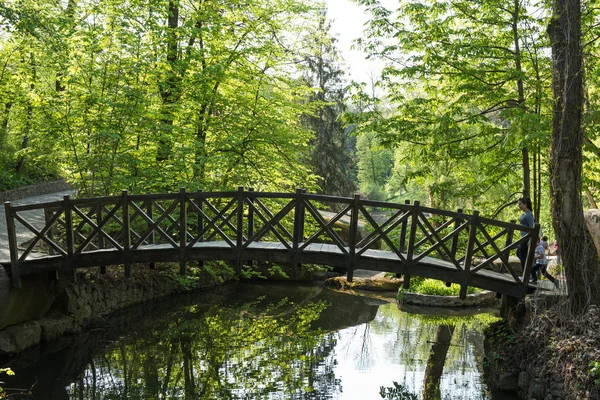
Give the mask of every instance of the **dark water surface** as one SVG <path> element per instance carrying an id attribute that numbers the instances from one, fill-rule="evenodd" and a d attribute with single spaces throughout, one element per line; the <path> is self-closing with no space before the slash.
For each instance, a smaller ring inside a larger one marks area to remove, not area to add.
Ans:
<path id="1" fill-rule="evenodd" d="M 400 311 L 394 303 L 336 292 L 323 287 L 274 284 L 242 284 L 215 292 L 158 301 L 128 310 L 109 320 L 95 321 L 95 327 L 75 337 L 63 338 L 4 363 L 15 371 L 15 377 L 3 378 L 6 387 L 33 387 L 34 398 L 49 400 L 84 399 L 453 399 L 512 399 L 488 394 L 482 379 L 483 327 L 497 318 L 491 314 L 443 317 L 424 314 L 423 310 Z"/>

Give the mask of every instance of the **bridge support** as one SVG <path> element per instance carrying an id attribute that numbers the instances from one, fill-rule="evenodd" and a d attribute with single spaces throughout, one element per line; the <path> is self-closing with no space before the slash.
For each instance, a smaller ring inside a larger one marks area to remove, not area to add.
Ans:
<path id="1" fill-rule="evenodd" d="M 503 295 L 502 298 L 500 310 L 500 314 L 503 319 L 507 320 L 511 329 L 515 330 L 519 329 L 524 321 L 526 313 L 526 307 L 522 299 L 513 296 Z"/>

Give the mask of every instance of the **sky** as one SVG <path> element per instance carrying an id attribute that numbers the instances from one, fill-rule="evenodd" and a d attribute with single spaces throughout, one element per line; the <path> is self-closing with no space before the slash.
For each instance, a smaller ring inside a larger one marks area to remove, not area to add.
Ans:
<path id="1" fill-rule="evenodd" d="M 349 0 L 324 0 L 328 10 L 326 15 L 332 24 L 331 29 L 334 36 L 338 40 L 336 44 L 344 60 L 348 79 L 363 82 L 369 83 L 371 76 L 378 76 L 382 69 L 383 64 L 379 61 L 375 60 L 366 60 L 365 55 L 361 50 L 351 50 L 353 40 L 361 36 L 364 28 L 364 24 L 368 19 L 363 7 L 361 7 Z"/>

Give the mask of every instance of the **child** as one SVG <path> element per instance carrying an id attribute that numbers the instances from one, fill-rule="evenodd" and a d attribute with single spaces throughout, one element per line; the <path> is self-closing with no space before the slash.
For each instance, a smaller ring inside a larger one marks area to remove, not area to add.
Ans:
<path id="1" fill-rule="evenodd" d="M 547 251 L 549 247 L 548 242 L 548 237 L 546 236 L 542 236 L 540 242 L 540 243 L 543 247 L 545 251 Z"/>
<path id="2" fill-rule="evenodd" d="M 558 288 L 558 280 L 551 275 L 547 271 L 547 260 L 544 247 L 541 239 L 536 246 L 534 258 L 536 261 L 532 271 L 532 275 L 531 279 L 534 284 L 537 284 L 538 276 L 538 270 L 549 280 L 553 283 L 556 288 Z"/>

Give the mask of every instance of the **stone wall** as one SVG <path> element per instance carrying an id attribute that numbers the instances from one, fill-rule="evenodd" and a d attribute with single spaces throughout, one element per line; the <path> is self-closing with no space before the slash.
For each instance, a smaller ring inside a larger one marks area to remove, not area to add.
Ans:
<path id="1" fill-rule="evenodd" d="M 484 291 L 467 295 L 464 301 L 457 296 L 447 296 L 431 295 L 408 292 L 404 292 L 401 302 L 405 304 L 436 307 L 461 307 L 484 306 L 496 304 L 500 304 L 495 292 Z"/>
<path id="2" fill-rule="evenodd" d="M 0 330 L 0 355 L 15 354 L 40 343 L 52 340 L 62 335 L 80 330 L 92 319 L 108 315 L 116 311 L 160 297 L 215 287 L 215 282 L 208 276 L 195 285 L 190 286 L 157 271 L 145 269 L 134 272 L 130 279 L 100 275 L 76 282 L 70 282 L 64 279 L 50 283 L 34 283 L 35 287 L 43 285 L 47 293 L 43 296 L 37 297 L 31 292 L 13 289 L 12 294 L 21 297 L 21 301 L 13 301 L 15 306 L 7 311 L 8 306 L 5 302 L 1 308 L 4 312 L 4 324 L 18 322 Z M 32 307 L 22 307 L 27 303 L 23 300 L 31 297 L 43 298 Z"/>
<path id="3" fill-rule="evenodd" d="M 56 192 L 58 192 L 71 189 L 70 185 L 64 180 L 57 180 L 59 181 L 45 182 L 22 187 L 2 192 L 0 192 L 0 202 L 11 201 L 32 196 L 36 196 Z"/>

